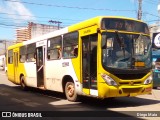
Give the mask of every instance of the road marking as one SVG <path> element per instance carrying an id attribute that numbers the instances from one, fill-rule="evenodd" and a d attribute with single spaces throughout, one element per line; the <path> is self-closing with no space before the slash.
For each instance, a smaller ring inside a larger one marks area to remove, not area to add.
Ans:
<path id="1" fill-rule="evenodd" d="M 55 105 L 66 105 L 79 104 L 81 102 L 71 102 L 67 100 L 57 100 L 59 101 L 51 102 L 48 104 Z"/>
<path id="2" fill-rule="evenodd" d="M 3 90 L 1 93 L 0 91 L 0 95 L 6 96 L 10 96 L 9 95 L 8 93 L 4 93 Z"/>

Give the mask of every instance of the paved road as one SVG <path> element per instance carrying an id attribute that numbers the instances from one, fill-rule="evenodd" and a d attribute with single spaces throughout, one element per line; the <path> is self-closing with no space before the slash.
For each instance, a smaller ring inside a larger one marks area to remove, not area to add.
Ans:
<path id="1" fill-rule="evenodd" d="M 109 114 L 105 116 L 112 116 L 111 112 L 115 115 L 120 117 L 121 116 L 132 116 L 133 119 L 137 115 L 145 116 L 145 114 L 148 114 L 148 111 L 152 111 L 151 114 L 154 114 L 154 111 L 160 111 L 160 90 L 154 89 L 151 95 L 143 95 L 136 97 L 130 97 L 118 98 L 110 100 L 99 100 L 91 98 L 86 97 L 82 97 L 80 102 L 71 102 L 67 101 L 65 97 L 62 93 L 47 91 L 45 91 L 37 89 L 31 89 L 28 91 L 22 91 L 19 86 L 15 85 L 8 81 L 5 73 L 1 71 L 0 72 L 0 111 L 53 111 L 92 111 L 92 113 L 84 113 L 86 114 L 90 114 L 94 116 L 99 115 L 99 116 L 103 116 L 102 114 Z M 141 117 L 138 119 L 159 119 L 156 117 Z M 66 114 L 60 113 L 62 116 Z M 132 111 L 137 111 L 135 112 L 130 112 Z M 97 119 L 96 117 L 92 119 Z M 160 115 L 160 112 L 157 114 Z M 101 111 L 101 113 L 98 112 Z M 57 115 L 59 115 L 58 112 Z M 81 118 L 76 118 L 79 119 Z"/>

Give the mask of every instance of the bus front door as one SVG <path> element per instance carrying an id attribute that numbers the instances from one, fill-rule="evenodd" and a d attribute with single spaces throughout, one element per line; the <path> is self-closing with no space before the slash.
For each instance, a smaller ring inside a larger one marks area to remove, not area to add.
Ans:
<path id="1" fill-rule="evenodd" d="M 43 46 L 36 48 L 36 62 L 37 76 L 37 87 L 44 87 L 44 66 L 43 51 Z"/>
<path id="2" fill-rule="evenodd" d="M 82 37 L 82 75 L 83 91 L 84 93 L 92 95 L 93 94 L 94 96 L 95 92 L 97 96 L 98 92 L 97 93 L 94 91 L 97 91 L 97 43 L 98 35 L 96 34 L 92 34 L 94 35 L 90 35 L 88 36 Z"/>

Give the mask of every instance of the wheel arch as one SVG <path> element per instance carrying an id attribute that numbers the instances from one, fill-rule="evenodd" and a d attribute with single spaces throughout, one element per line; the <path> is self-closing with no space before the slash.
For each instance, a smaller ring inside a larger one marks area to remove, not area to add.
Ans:
<path id="1" fill-rule="evenodd" d="M 19 79 L 20 81 L 21 79 L 21 77 L 25 75 L 22 73 L 21 72 Z"/>
<path id="2" fill-rule="evenodd" d="M 21 82 L 21 77 L 25 75 L 22 73 L 20 73 L 19 77 L 20 85 L 22 81 Z M 23 82 L 25 82 L 24 80 Z"/>

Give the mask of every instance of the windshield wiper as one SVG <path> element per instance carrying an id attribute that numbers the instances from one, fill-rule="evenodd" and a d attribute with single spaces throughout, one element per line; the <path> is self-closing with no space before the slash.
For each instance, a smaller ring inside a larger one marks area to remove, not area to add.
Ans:
<path id="1" fill-rule="evenodd" d="M 141 39 L 142 38 L 142 34 L 140 34 L 137 39 L 134 40 L 133 35 L 132 38 L 132 46 L 131 50 L 132 48 L 131 55 L 131 68 L 134 69 L 135 68 L 135 64 L 136 58 L 132 56 L 136 55 L 135 54 L 135 46 L 134 45 L 136 41 Z"/>
<path id="2" fill-rule="evenodd" d="M 123 55 L 125 59 L 125 50 L 124 39 L 122 38 L 120 38 L 118 31 L 115 31 L 117 40 L 119 45 L 123 51 Z"/>

